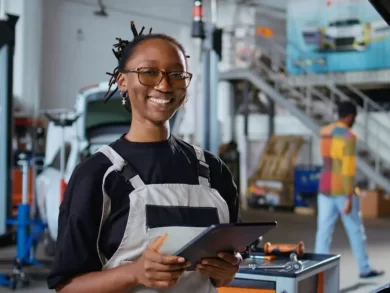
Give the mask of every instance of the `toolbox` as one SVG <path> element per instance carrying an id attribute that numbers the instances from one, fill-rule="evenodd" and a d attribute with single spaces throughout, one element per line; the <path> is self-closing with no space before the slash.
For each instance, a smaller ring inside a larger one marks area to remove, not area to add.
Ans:
<path id="1" fill-rule="evenodd" d="M 340 288 L 339 271 L 340 259 L 340 255 L 327 255 L 306 253 L 299 260 L 302 265 L 298 270 L 285 268 L 281 269 L 250 268 L 244 263 L 241 267 L 234 280 L 228 287 L 218 288 L 218 293 L 250 293 L 254 292 L 261 293 L 318 293 L 339 292 Z M 278 257 L 274 260 L 264 262 L 272 266 L 282 266 L 290 261 L 288 257 Z M 261 254 L 252 253 L 251 256 L 261 256 Z"/>

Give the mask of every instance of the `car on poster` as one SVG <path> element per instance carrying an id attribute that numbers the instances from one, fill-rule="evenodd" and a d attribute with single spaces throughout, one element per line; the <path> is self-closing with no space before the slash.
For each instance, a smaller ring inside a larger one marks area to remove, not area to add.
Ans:
<path id="1" fill-rule="evenodd" d="M 321 52 L 332 51 L 363 51 L 373 42 L 384 39 L 389 35 L 390 29 L 386 22 L 382 20 L 376 21 L 369 23 L 363 23 L 358 17 L 351 17 L 349 18 L 339 18 L 332 21 L 325 27 L 305 27 L 302 34 L 306 44 L 313 44 L 318 46 L 315 49 Z"/>
<path id="2" fill-rule="evenodd" d="M 390 46 L 390 30 L 389 26 L 367 0 L 295 0 L 288 2 L 286 14 L 287 21 L 286 34 L 286 52 L 289 57 L 286 61 L 286 73 L 290 75 L 303 75 L 309 73 L 325 74 L 338 72 L 346 73 L 356 71 L 385 70 L 390 68 L 390 57 L 388 53 Z"/>

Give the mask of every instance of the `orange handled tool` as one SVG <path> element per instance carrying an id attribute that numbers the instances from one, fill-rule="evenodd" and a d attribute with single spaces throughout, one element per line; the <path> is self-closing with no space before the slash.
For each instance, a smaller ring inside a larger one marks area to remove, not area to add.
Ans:
<path id="1" fill-rule="evenodd" d="M 272 244 L 269 242 L 265 243 L 264 248 L 264 253 L 267 255 L 288 255 L 292 253 L 296 253 L 298 257 L 302 257 L 304 254 L 304 244 L 302 241 L 297 244 Z"/>

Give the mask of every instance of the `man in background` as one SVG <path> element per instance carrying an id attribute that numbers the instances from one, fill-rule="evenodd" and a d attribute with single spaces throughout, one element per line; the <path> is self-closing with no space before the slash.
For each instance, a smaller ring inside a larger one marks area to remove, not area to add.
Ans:
<path id="1" fill-rule="evenodd" d="M 338 112 L 339 120 L 326 126 L 321 129 L 321 136 L 320 149 L 323 160 L 323 169 L 320 179 L 320 185 L 318 199 L 318 208 L 317 231 L 315 249 L 315 253 L 324 254 L 329 254 L 333 231 L 336 222 L 340 215 L 348 237 L 353 253 L 358 263 L 360 276 L 362 278 L 369 278 L 379 276 L 385 272 L 373 270 L 370 265 L 366 245 L 366 237 L 360 215 L 360 204 L 359 199 L 354 192 L 354 183 L 356 171 L 356 136 L 351 129 L 355 121 L 357 114 L 357 108 L 352 102 L 343 102 L 339 105 Z"/>

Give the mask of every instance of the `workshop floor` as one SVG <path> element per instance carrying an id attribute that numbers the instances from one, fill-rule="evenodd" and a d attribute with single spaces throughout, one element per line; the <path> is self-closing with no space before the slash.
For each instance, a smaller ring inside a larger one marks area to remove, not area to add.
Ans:
<path id="1" fill-rule="evenodd" d="M 307 251 L 312 251 L 314 246 L 314 241 L 316 226 L 316 219 L 312 216 L 302 216 L 289 213 L 272 213 L 258 210 L 246 212 L 243 216 L 245 221 L 270 221 L 277 220 L 279 224 L 277 229 L 269 233 L 266 238 L 267 241 L 282 243 L 295 243 L 301 240 L 304 241 Z M 341 292 L 346 293 L 350 292 L 357 293 L 367 293 L 385 284 L 390 282 L 390 271 L 383 277 L 372 280 L 360 280 L 358 277 L 357 266 L 351 252 L 347 238 L 341 223 L 339 222 L 335 231 L 333 241 L 333 253 L 342 254 L 341 263 Z M 368 239 L 369 254 L 371 261 L 373 267 L 379 269 L 387 269 L 390 258 L 390 219 L 388 220 L 365 220 L 365 226 Z M 48 269 L 35 269 L 31 271 L 34 280 L 28 288 L 18 290 L 17 292 L 41 293 L 54 292 L 46 289 L 45 278 Z M 11 259 L 15 252 L 13 248 L 9 248 L 0 250 L 0 259 L 8 258 Z M 0 265 L 0 271 L 6 272 L 11 266 Z M 4 288 L 0 288 L 0 292 L 12 292 Z M 327 293 L 337 293 L 335 292 L 324 292 Z"/>

